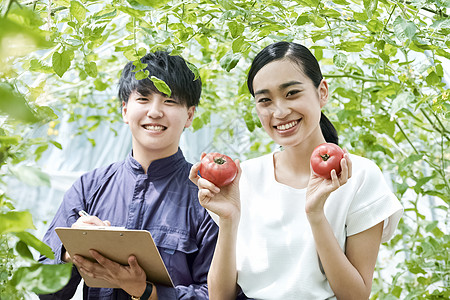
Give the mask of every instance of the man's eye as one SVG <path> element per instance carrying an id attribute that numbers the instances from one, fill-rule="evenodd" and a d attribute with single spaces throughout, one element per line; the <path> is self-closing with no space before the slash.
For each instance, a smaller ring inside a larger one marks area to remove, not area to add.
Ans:
<path id="1" fill-rule="evenodd" d="M 166 103 L 177 104 L 178 102 L 176 100 L 170 99 L 166 99 L 165 101 Z"/>
<path id="2" fill-rule="evenodd" d="M 300 92 L 298 91 L 300 90 L 292 90 L 288 92 L 286 96 L 287 97 L 294 95 Z"/>
<path id="3" fill-rule="evenodd" d="M 137 98 L 136 101 L 142 102 L 146 102 L 149 100 L 146 98 Z"/>
<path id="4" fill-rule="evenodd" d="M 261 98 L 256 101 L 259 103 L 266 103 L 270 101 L 272 101 L 268 98 Z"/>

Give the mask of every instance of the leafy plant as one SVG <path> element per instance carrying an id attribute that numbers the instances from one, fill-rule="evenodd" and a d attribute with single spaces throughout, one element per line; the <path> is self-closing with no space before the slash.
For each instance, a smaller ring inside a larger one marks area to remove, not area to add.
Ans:
<path id="1" fill-rule="evenodd" d="M 449 298 L 449 212 L 450 186 L 449 181 L 450 93 L 445 80 L 445 64 L 449 58 L 449 0 L 337 0 L 331 1 L 303 0 L 287 1 L 231 0 L 163 1 L 131 0 L 92 1 L 88 0 L 18 1 L 3 2 L 0 24 L 0 111 L 9 117 L 2 119 L 0 157 L 2 177 L 17 175 L 23 179 L 38 178 L 44 183 L 46 177 L 33 167 L 26 176 L 24 164 L 34 164 L 48 147 L 59 147 L 52 130 L 59 114 L 80 125 L 76 134 L 83 135 L 95 145 L 90 133 L 102 124 L 120 120 L 120 104 L 114 94 L 120 70 L 129 59 L 135 62 L 137 79 L 147 77 L 138 59 L 148 51 L 167 48 L 174 54 L 180 54 L 198 67 L 189 66 L 202 77 L 203 87 L 202 100 L 193 123 L 194 131 L 214 124 L 216 132 L 216 145 L 227 147 L 229 154 L 245 159 L 270 151 L 274 146 L 263 132 L 254 111 L 253 101 L 246 88 L 246 72 L 255 53 L 270 43 L 281 40 L 298 41 L 310 47 L 320 62 L 331 89 L 331 97 L 325 111 L 339 131 L 342 145 L 354 153 L 373 159 L 390 177 L 393 189 L 406 210 L 396 236 L 381 248 L 389 256 L 379 261 L 372 295 L 373 299 L 421 298 L 444 299 Z M 49 126 L 48 136 L 32 138 L 27 133 L 40 126 Z M 11 202 L 2 186 L 2 206 L 5 211 L 12 210 Z M 84 108 L 97 108 L 96 113 L 86 116 L 82 112 Z M 6 256 L 13 263 L 17 256 Z M 9 255 L 18 252 L 6 249 Z"/>

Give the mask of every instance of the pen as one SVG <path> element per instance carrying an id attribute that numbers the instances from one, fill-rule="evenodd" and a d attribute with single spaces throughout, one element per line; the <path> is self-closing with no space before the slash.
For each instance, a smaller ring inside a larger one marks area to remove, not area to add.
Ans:
<path id="1" fill-rule="evenodd" d="M 80 216 L 90 216 L 88 213 L 83 210 L 80 210 L 79 213 Z"/>

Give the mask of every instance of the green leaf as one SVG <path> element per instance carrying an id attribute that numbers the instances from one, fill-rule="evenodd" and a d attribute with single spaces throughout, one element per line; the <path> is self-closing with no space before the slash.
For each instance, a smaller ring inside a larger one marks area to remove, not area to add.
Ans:
<path id="1" fill-rule="evenodd" d="M 106 90 L 109 86 L 109 84 L 104 82 L 99 78 L 96 78 L 94 81 L 94 83 L 96 90 L 101 91 L 102 91 Z"/>
<path id="2" fill-rule="evenodd" d="M 232 49 L 234 53 L 236 53 L 240 52 L 243 45 L 245 41 L 245 37 L 241 36 L 233 41 L 232 45 Z"/>
<path id="3" fill-rule="evenodd" d="M 338 53 L 333 56 L 333 62 L 337 67 L 342 69 L 345 68 L 345 67 L 347 63 L 347 55 L 346 55 L 343 53 Z"/>
<path id="4" fill-rule="evenodd" d="M 364 21 L 368 20 L 368 18 L 367 13 L 365 13 L 353 12 L 353 18 L 356 20 L 360 21 Z"/>
<path id="5" fill-rule="evenodd" d="M 228 72 L 236 66 L 239 61 L 241 57 L 241 54 L 239 53 L 234 53 L 230 51 L 229 51 L 221 58 L 220 63 L 221 67 Z"/>
<path id="6" fill-rule="evenodd" d="M 202 128 L 204 124 L 203 123 L 202 119 L 200 117 L 196 117 L 196 119 L 195 117 L 192 123 L 192 127 L 194 131 L 195 131 Z"/>
<path id="7" fill-rule="evenodd" d="M 300 26 L 304 25 L 309 22 L 310 22 L 310 19 L 307 14 L 303 14 L 299 16 L 296 21 L 296 25 Z"/>
<path id="8" fill-rule="evenodd" d="M 400 41 L 404 42 L 409 39 L 410 40 L 414 37 L 417 30 L 417 28 L 414 22 L 405 20 L 402 17 L 398 16 L 394 22 L 394 32 L 396 36 Z"/>
<path id="9" fill-rule="evenodd" d="M 35 113 L 29 106 L 27 102 L 23 96 L 14 89 L 11 85 L 4 83 L 0 83 L 0 113 L 5 113 L 14 119 L 28 123 L 35 123 L 40 120 Z"/>
<path id="10" fill-rule="evenodd" d="M 407 91 L 400 94 L 392 101 L 391 106 L 389 110 L 389 114 L 392 116 L 396 114 L 397 112 L 403 108 L 405 108 L 409 107 L 409 104 L 413 102 L 415 99 L 415 97 L 413 93 L 409 91 Z"/>
<path id="11" fill-rule="evenodd" d="M 124 6 L 118 6 L 117 9 L 131 16 L 131 17 L 140 18 L 144 17 L 146 13 L 145 11 L 138 10 L 130 7 Z"/>
<path id="12" fill-rule="evenodd" d="M 169 0 L 127 0 L 133 7 L 142 9 L 141 5 L 144 8 L 150 7 L 153 8 L 159 8 L 163 6 L 169 2 Z"/>
<path id="13" fill-rule="evenodd" d="M 252 132 L 254 131 L 256 126 L 255 127 L 255 122 L 254 122 L 252 114 L 249 112 L 244 116 L 244 120 L 249 131 Z"/>
<path id="14" fill-rule="evenodd" d="M 49 142 L 59 149 L 62 150 L 62 145 L 59 143 L 55 141 L 51 141 L 53 140 L 49 141 Z"/>
<path id="15" fill-rule="evenodd" d="M 22 165 L 18 165 L 20 166 L 15 166 L 10 168 L 10 170 L 13 174 L 15 176 L 20 180 L 27 184 L 34 186 L 40 186 L 44 185 L 46 186 L 50 186 L 50 179 L 48 175 L 40 170 L 40 169 L 34 167 Z"/>
<path id="16" fill-rule="evenodd" d="M 218 4 L 222 6 L 225 10 L 234 10 L 236 8 L 234 4 L 233 5 L 233 1 L 229 0 L 217 0 Z"/>
<path id="17" fill-rule="evenodd" d="M 238 37 L 243 33 L 245 28 L 243 24 L 235 21 L 230 21 L 232 22 L 228 22 L 227 25 L 231 34 L 234 39 Z"/>
<path id="18" fill-rule="evenodd" d="M 59 264 L 51 265 L 35 264 L 29 267 L 21 267 L 15 272 L 11 281 L 12 285 L 16 287 L 17 290 L 24 289 L 39 294 L 47 294 L 55 292 L 59 290 L 67 284 L 71 276 L 73 264 Z"/>
<path id="19" fill-rule="evenodd" d="M 326 25 L 326 20 L 318 14 L 314 13 L 315 14 L 310 14 L 309 17 L 310 21 L 316 26 L 320 28 Z"/>
<path id="20" fill-rule="evenodd" d="M 170 98 L 172 93 L 170 87 L 162 80 L 154 76 L 151 76 L 150 79 L 158 90 L 160 92 L 163 94 L 167 95 Z"/>
<path id="21" fill-rule="evenodd" d="M 36 229 L 33 223 L 31 213 L 27 211 L 11 211 L 9 212 L 0 214 L 0 234 L 3 234 L 13 232 L 20 232 L 29 229 Z"/>
<path id="22" fill-rule="evenodd" d="M 363 0 L 366 13 L 368 17 L 368 18 L 372 18 L 373 13 L 377 10 L 378 2 L 378 0 Z"/>
<path id="23" fill-rule="evenodd" d="M 416 181 L 416 185 L 414 187 L 414 191 L 418 194 L 420 194 L 422 191 L 422 186 L 424 185 L 432 179 L 434 178 L 434 176 L 431 176 L 427 177 L 423 177 Z"/>
<path id="24" fill-rule="evenodd" d="M 189 62 L 186 61 L 186 63 L 188 67 L 194 75 L 194 77 L 193 81 L 197 80 L 200 76 L 198 68 L 193 64 Z"/>
<path id="25" fill-rule="evenodd" d="M 22 258 L 34 261 L 33 255 L 29 249 L 27 245 L 27 244 L 22 241 L 18 241 L 16 245 L 16 250 L 17 252 Z"/>
<path id="26" fill-rule="evenodd" d="M 51 248 L 32 234 L 28 232 L 24 231 L 20 232 L 15 232 L 14 235 L 18 237 L 24 243 L 38 251 L 41 254 L 45 256 L 50 259 L 54 259 L 54 254 Z"/>
<path id="27" fill-rule="evenodd" d="M 432 28 L 438 31 L 442 29 L 450 29 L 450 19 L 446 18 L 445 19 L 441 19 L 434 22 L 430 26 L 430 28 Z"/>
<path id="28" fill-rule="evenodd" d="M 52 57 L 52 65 L 53 69 L 58 76 L 62 77 L 64 74 L 69 68 L 71 64 L 71 60 L 70 55 L 67 51 L 63 51 L 62 53 L 55 52 Z"/>
<path id="29" fill-rule="evenodd" d="M 142 80 L 149 77 L 149 73 L 150 75 L 149 70 L 144 70 L 146 71 L 140 71 L 135 73 L 135 76 L 136 80 Z"/>
<path id="30" fill-rule="evenodd" d="M 70 2 L 70 12 L 73 17 L 80 23 L 85 21 L 87 10 L 84 6 L 84 5 L 79 2 L 80 1 L 73 0 L 71 1 Z"/>
<path id="31" fill-rule="evenodd" d="M 364 41 L 343 41 L 342 43 L 337 45 L 338 49 L 348 52 L 361 52 L 366 44 L 366 42 Z"/>
<path id="32" fill-rule="evenodd" d="M 97 67 L 96 63 L 93 61 L 89 62 L 88 62 L 84 65 L 86 73 L 91 77 L 96 78 L 98 74 Z"/>
<path id="33" fill-rule="evenodd" d="M 366 26 L 371 32 L 377 33 L 382 31 L 384 27 L 383 23 L 377 20 L 370 20 Z"/>
<path id="34" fill-rule="evenodd" d="M 40 29 L 35 25 L 31 27 L 24 26 L 20 21 L 15 22 L 2 16 L 0 19 L 0 49 L 3 59 L 10 56 L 13 57 L 18 57 L 26 55 L 39 49 L 45 49 L 53 46 L 53 41 L 50 37 L 50 33 Z"/>
<path id="35" fill-rule="evenodd" d="M 430 85 L 432 86 L 437 84 L 441 82 L 442 81 L 440 77 L 438 76 L 436 72 L 432 71 L 426 78 L 426 82 Z"/>

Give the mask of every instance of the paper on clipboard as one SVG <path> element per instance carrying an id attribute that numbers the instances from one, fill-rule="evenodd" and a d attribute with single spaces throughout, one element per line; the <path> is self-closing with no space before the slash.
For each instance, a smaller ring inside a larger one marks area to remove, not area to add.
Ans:
<path id="1" fill-rule="evenodd" d="M 107 258 L 123 265 L 128 265 L 128 259 L 130 255 L 135 255 L 140 266 L 144 269 L 147 276 L 147 280 L 153 283 L 172 287 L 173 283 L 150 233 L 146 230 L 110 229 L 104 227 L 100 229 L 93 226 L 89 228 L 73 228 L 57 227 L 55 230 L 63 244 L 67 252 L 72 256 L 77 254 L 89 259 L 93 259 L 89 252 L 90 249 L 94 249 Z M 86 284 L 91 287 L 117 288 L 119 287 L 101 279 L 89 277 L 80 272 Z"/>

